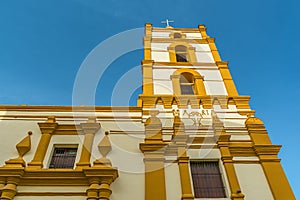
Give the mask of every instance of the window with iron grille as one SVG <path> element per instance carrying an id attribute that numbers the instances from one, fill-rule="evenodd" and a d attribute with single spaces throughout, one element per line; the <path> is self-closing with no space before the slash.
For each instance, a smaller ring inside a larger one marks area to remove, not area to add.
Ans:
<path id="1" fill-rule="evenodd" d="M 50 163 L 49 168 L 71 168 L 71 170 L 74 166 L 75 160 L 77 153 L 77 148 L 55 148 L 53 153 L 52 158 Z"/>
<path id="2" fill-rule="evenodd" d="M 194 194 L 196 198 L 222 198 L 226 197 L 224 185 L 222 179 L 222 175 L 221 175 L 218 162 L 204 161 L 192 161 L 194 162 L 190 162 L 191 171 L 193 183 L 194 190 Z"/>

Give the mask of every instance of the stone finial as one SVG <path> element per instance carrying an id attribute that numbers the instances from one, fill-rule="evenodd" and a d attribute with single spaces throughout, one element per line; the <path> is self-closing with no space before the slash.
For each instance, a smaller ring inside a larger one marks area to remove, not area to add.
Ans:
<path id="1" fill-rule="evenodd" d="M 106 158 L 107 154 L 112 150 L 111 144 L 108 136 L 109 132 L 107 130 L 104 137 L 98 145 L 98 149 L 100 153 L 101 153 L 103 157 L 94 161 L 94 167 L 111 167 L 111 163 L 109 159 Z"/>
<path id="2" fill-rule="evenodd" d="M 104 158 L 107 156 L 107 155 L 112 149 L 110 141 L 108 137 L 109 132 L 107 131 L 106 130 L 104 138 L 101 141 L 98 145 L 98 149 L 100 153 L 101 153 Z"/>
<path id="3" fill-rule="evenodd" d="M 31 146 L 31 141 L 30 137 L 32 134 L 32 132 L 30 131 L 28 131 L 28 136 L 27 136 L 21 141 L 16 145 L 16 148 L 20 157 L 23 157 L 29 150 L 30 152 Z"/>
<path id="4" fill-rule="evenodd" d="M 16 148 L 18 152 L 19 156 L 19 157 L 11 159 L 7 161 L 5 161 L 5 163 L 4 167 L 11 168 L 9 167 L 20 168 L 25 167 L 26 165 L 25 160 L 24 162 L 23 157 L 29 150 L 30 152 L 31 146 L 31 142 L 30 135 L 32 135 L 32 133 L 33 132 L 29 131 L 27 136 L 21 141 L 16 145 Z"/>

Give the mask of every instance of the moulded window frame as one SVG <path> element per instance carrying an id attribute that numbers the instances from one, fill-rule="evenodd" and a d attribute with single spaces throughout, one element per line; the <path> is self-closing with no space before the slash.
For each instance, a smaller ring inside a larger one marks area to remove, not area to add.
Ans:
<path id="1" fill-rule="evenodd" d="M 53 144 L 52 147 L 50 154 L 48 158 L 47 165 L 47 169 L 70 169 L 70 170 L 75 168 L 76 166 L 76 160 L 78 160 L 79 154 L 79 144 Z M 50 168 L 51 161 L 54 154 L 54 152 L 56 148 L 75 148 L 77 149 L 76 154 L 75 160 L 74 161 L 73 168 Z"/>
<path id="2" fill-rule="evenodd" d="M 230 191 L 228 180 L 227 181 L 226 176 L 225 169 L 221 160 L 219 159 L 198 159 L 194 158 L 196 159 L 190 159 L 188 165 L 189 165 L 188 170 L 189 168 L 189 172 L 191 184 L 192 187 L 191 188 L 194 196 L 195 194 L 194 189 L 194 185 L 192 175 L 191 167 L 190 163 L 193 162 L 218 162 L 218 164 L 222 181 L 223 183 L 225 194 L 226 197 L 222 198 L 196 198 L 195 196 L 194 200 L 231 200 L 230 195 L 229 191 Z"/>
<path id="3" fill-rule="evenodd" d="M 197 61 L 196 56 L 195 47 L 194 47 L 189 44 L 185 42 L 179 41 L 174 41 L 168 48 L 169 55 L 170 59 L 170 62 L 179 63 L 179 64 L 192 63 L 196 63 Z M 176 49 L 177 46 L 182 46 L 186 47 L 186 55 L 187 62 L 177 62 Z"/>
<path id="4" fill-rule="evenodd" d="M 183 68 L 176 70 L 170 77 L 171 81 L 172 79 L 173 93 L 175 95 L 191 95 L 191 96 L 195 95 L 206 96 L 206 89 L 204 83 L 204 77 L 199 74 L 198 72 L 193 69 Z M 193 75 L 194 81 L 193 79 L 194 87 L 193 85 L 194 93 L 195 94 L 182 94 L 181 91 L 180 75 L 184 73 L 190 73 Z"/>

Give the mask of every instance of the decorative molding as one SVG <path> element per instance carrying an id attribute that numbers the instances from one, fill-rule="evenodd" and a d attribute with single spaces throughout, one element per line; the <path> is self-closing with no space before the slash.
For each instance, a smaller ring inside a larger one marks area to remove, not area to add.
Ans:
<path id="1" fill-rule="evenodd" d="M 185 42 L 191 44 L 209 44 L 209 41 L 206 39 L 185 39 L 181 38 L 183 39 L 166 38 L 152 38 L 151 41 L 153 43 L 173 43 L 174 41 L 179 42 Z"/>
<path id="2" fill-rule="evenodd" d="M 249 109 L 249 101 L 250 97 L 248 96 L 229 97 L 227 96 L 212 96 L 208 95 L 204 96 L 198 95 L 139 95 L 143 108 L 155 108 L 158 99 L 160 99 L 162 104 L 163 104 L 165 109 L 171 109 L 174 104 L 175 101 L 177 106 L 178 104 L 178 108 L 186 108 L 189 104 L 194 108 L 200 108 L 201 104 L 205 109 L 209 109 L 213 108 L 213 103 L 219 102 L 217 103 L 221 104 L 221 108 L 227 108 L 228 106 L 228 99 L 231 98 L 236 102 L 236 106 L 240 109 Z"/>
<path id="3" fill-rule="evenodd" d="M 193 33 L 197 32 L 196 33 L 200 31 L 196 28 L 173 28 L 173 27 L 168 29 L 164 28 L 158 28 L 156 27 L 151 30 L 154 32 L 168 32 L 175 31 L 179 31 L 187 33 Z"/>

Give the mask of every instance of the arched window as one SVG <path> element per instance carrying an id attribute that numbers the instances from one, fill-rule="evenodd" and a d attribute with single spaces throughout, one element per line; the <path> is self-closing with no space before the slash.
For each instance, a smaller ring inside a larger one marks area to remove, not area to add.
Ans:
<path id="1" fill-rule="evenodd" d="M 193 74 L 186 72 L 180 74 L 180 84 L 181 94 L 184 95 L 192 95 L 196 94 L 194 92 L 194 78 Z"/>
<path id="2" fill-rule="evenodd" d="M 179 45 L 175 47 L 176 59 L 177 62 L 188 62 L 188 58 L 187 47 L 186 47 L 182 45 Z"/>

